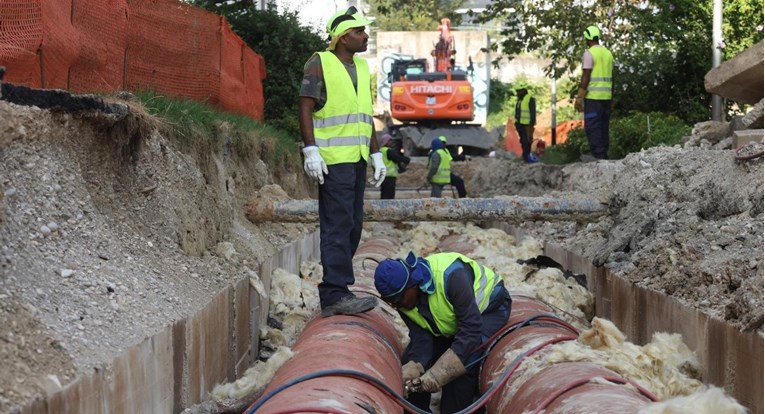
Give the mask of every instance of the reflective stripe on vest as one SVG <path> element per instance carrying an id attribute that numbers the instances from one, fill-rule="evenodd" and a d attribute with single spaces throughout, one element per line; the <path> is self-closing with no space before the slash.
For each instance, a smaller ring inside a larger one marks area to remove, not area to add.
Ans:
<path id="1" fill-rule="evenodd" d="M 436 333 L 415 307 L 410 310 L 400 309 L 402 313 L 411 319 L 414 323 L 436 336 L 452 336 L 457 333 L 458 324 L 453 307 L 446 297 L 445 289 L 449 275 L 444 274 L 448 267 L 458 259 L 467 264 L 472 268 L 474 276 L 473 286 L 475 295 L 475 301 L 480 313 L 484 312 L 488 306 L 491 293 L 501 280 L 499 276 L 491 269 L 481 265 L 469 258 L 458 253 L 439 253 L 425 257 L 430 266 L 435 287 L 435 292 L 428 296 L 428 304 L 438 331 Z"/>
<path id="2" fill-rule="evenodd" d="M 593 67 L 587 90 L 586 99 L 601 100 L 608 100 L 612 99 L 612 79 L 613 57 L 610 51 L 605 47 L 598 45 L 594 45 L 588 49 L 593 57 Z"/>
<path id="3" fill-rule="evenodd" d="M 393 150 L 388 147 L 382 147 L 381 152 L 383 156 L 383 161 L 386 168 L 386 177 L 394 178 L 398 176 L 398 168 L 397 164 L 390 160 L 388 156 L 388 152 Z"/>
<path id="4" fill-rule="evenodd" d="M 373 115 L 370 84 L 370 75 L 367 63 L 364 59 L 353 57 L 357 75 L 357 90 L 354 89 L 351 78 L 342 62 L 331 52 L 319 52 L 327 95 L 327 102 L 321 109 L 313 114 L 313 127 L 315 141 L 326 164 L 350 163 L 368 159 L 370 139 L 373 131 Z"/>
<path id="5" fill-rule="evenodd" d="M 517 105 L 520 105 L 520 118 L 517 122 L 523 125 L 529 125 L 531 120 L 530 107 L 529 107 L 531 96 L 528 92 L 523 98 Z"/>
<path id="6" fill-rule="evenodd" d="M 441 184 L 450 184 L 451 165 L 452 157 L 448 150 L 443 148 L 437 150 L 440 157 L 440 162 L 437 171 L 431 180 L 432 183 Z M 431 156 L 428 163 L 428 170 L 430 170 L 432 158 Z"/>

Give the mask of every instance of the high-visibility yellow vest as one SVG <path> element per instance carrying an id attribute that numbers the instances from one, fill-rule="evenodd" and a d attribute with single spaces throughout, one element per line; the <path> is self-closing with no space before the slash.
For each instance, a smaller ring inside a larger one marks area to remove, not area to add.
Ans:
<path id="1" fill-rule="evenodd" d="M 437 171 L 431 180 L 432 183 L 441 184 L 446 184 L 450 183 L 451 166 L 452 156 L 446 148 L 442 148 L 437 150 L 440 156 L 440 162 Z M 428 162 L 428 170 L 430 170 L 432 158 L 430 158 Z"/>
<path id="2" fill-rule="evenodd" d="M 358 162 L 361 158 L 367 161 L 369 154 L 369 145 L 373 130 L 373 126 L 370 75 L 367 63 L 364 59 L 354 57 L 357 76 L 357 91 L 354 87 L 351 78 L 343 64 L 331 51 L 319 52 L 327 95 L 327 103 L 313 114 L 313 125 L 314 137 L 322 157 L 327 165 Z"/>
<path id="3" fill-rule="evenodd" d="M 386 177 L 396 178 L 399 174 L 397 164 L 390 160 L 388 156 L 389 151 L 393 151 L 393 149 L 386 147 L 382 147 L 381 152 L 383 156 L 383 161 L 386 168 Z"/>
<path id="4" fill-rule="evenodd" d="M 531 121 L 530 107 L 530 103 L 531 97 L 530 93 L 526 93 L 526 94 L 522 99 L 520 103 L 520 118 L 518 121 L 519 124 L 524 125 L 529 125 Z"/>
<path id="5" fill-rule="evenodd" d="M 593 68 L 587 90 L 586 99 L 599 100 L 608 100 L 612 99 L 612 81 L 613 57 L 610 51 L 606 48 L 600 45 L 594 45 L 588 49 L 593 57 Z"/>
<path id="6" fill-rule="evenodd" d="M 474 290 L 476 304 L 481 314 L 487 309 L 492 291 L 500 283 L 501 279 L 494 271 L 459 253 L 439 253 L 425 257 L 431 269 L 436 291 L 428 296 L 428 304 L 438 331 L 436 333 L 415 307 L 410 310 L 400 309 L 402 313 L 408 317 L 416 324 L 436 336 L 452 336 L 457 332 L 458 322 L 452 305 L 446 297 L 445 291 L 448 277 L 445 273 L 446 269 L 458 259 L 469 265 L 472 269 L 474 274 Z"/>

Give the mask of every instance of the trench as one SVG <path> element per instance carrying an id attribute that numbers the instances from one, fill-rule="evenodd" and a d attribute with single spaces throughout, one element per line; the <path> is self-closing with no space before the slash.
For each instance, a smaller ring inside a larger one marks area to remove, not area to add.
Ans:
<path id="1" fill-rule="evenodd" d="M 199 312 L 176 322 L 138 344 L 129 348 L 105 370 L 98 370 L 68 385 L 59 391 L 24 407 L 20 413 L 53 412 L 99 413 L 106 412 L 181 412 L 185 408 L 204 401 L 215 384 L 235 381 L 258 357 L 260 328 L 267 324 L 270 276 L 277 267 L 298 275 L 300 263 L 305 260 L 318 261 L 319 253 L 318 231 L 291 242 L 261 264 L 257 272 L 262 284 L 245 278 L 217 292 Z M 605 268 L 594 266 L 590 260 L 567 251 L 561 246 L 551 243 L 544 243 L 544 253 L 571 271 L 586 274 L 589 289 L 595 296 L 595 316 L 609 319 L 635 344 L 647 343 L 655 332 L 681 333 L 684 342 L 694 351 L 703 369 L 702 378 L 704 383 L 719 386 L 754 413 L 763 413 L 763 338 L 755 333 L 739 331 L 663 294 L 636 286 L 613 275 Z M 501 229 L 521 240 L 523 236 L 522 231 L 504 222 L 489 222 L 485 226 Z M 340 381 L 340 391 L 348 388 Z"/>

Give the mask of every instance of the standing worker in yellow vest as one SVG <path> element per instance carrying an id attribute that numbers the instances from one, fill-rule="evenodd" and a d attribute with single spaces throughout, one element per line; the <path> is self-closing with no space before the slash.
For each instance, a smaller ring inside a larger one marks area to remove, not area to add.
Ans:
<path id="1" fill-rule="evenodd" d="M 606 159 L 609 145 L 609 124 L 611 112 L 612 96 L 612 85 L 613 57 L 610 51 L 599 43 L 601 33 L 597 26 L 589 26 L 584 32 L 584 36 L 588 49 L 584 52 L 583 61 L 583 74 L 575 104 L 575 109 L 580 112 L 584 112 L 585 130 L 592 154 L 596 159 Z"/>
<path id="2" fill-rule="evenodd" d="M 427 183 L 431 183 L 431 197 L 440 198 L 442 195 L 443 186 L 451 182 L 451 165 L 452 157 L 450 153 L 445 147 L 443 140 L 438 137 L 432 140 L 431 145 L 428 162 L 428 172 L 426 178 Z"/>
<path id="3" fill-rule="evenodd" d="M 323 278 L 318 287 L 322 317 L 340 314 L 350 315 L 368 311 L 375 307 L 378 301 L 372 296 L 356 297 L 347 287 L 355 282 L 352 260 L 361 238 L 363 221 L 363 204 L 368 158 L 374 167 L 373 182 L 378 188 L 385 178 L 386 170 L 374 131 L 370 73 L 366 60 L 353 55 L 367 50 L 368 37 L 364 27 L 370 23 L 353 6 L 330 17 L 326 28 L 330 38 L 329 50 L 315 53 L 305 65 L 299 100 L 299 122 L 304 147 L 302 151 L 305 157 L 304 168 L 307 174 L 319 182 L 320 246 Z"/>
<path id="4" fill-rule="evenodd" d="M 517 99 L 515 110 L 515 126 L 519 136 L 522 148 L 522 159 L 528 163 L 534 163 L 538 162 L 538 158 L 531 151 L 531 146 L 533 138 L 533 134 L 536 121 L 536 101 L 528 90 L 528 85 L 523 82 L 519 82 L 515 87 Z"/>
<path id="5" fill-rule="evenodd" d="M 385 302 L 397 309 L 409 330 L 410 342 L 402 357 L 402 374 L 409 393 L 407 399 L 414 405 L 426 411 L 429 407 L 431 394 L 441 389 L 441 414 L 454 413 L 468 407 L 473 401 L 478 382 L 480 352 L 474 352 L 480 345 L 502 328 L 507 321 L 511 310 L 512 301 L 501 276 L 470 258 L 458 253 L 437 253 L 424 258 L 411 253 L 404 259 L 384 259 L 376 268 L 374 277 L 376 288 Z"/>
<path id="6" fill-rule="evenodd" d="M 395 199 L 396 183 L 400 167 L 404 168 L 410 163 L 411 159 L 392 147 L 393 140 L 390 134 L 386 133 L 381 136 L 379 143 L 380 145 L 380 150 L 383 155 L 383 159 L 386 169 L 386 176 L 380 188 L 380 199 Z"/>

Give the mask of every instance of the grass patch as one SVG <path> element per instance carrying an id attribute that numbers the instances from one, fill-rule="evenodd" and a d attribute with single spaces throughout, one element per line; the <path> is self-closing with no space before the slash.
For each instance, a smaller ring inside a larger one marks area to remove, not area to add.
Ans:
<path id="1" fill-rule="evenodd" d="M 271 165 L 294 167 L 299 166 L 298 147 L 297 143 L 291 135 L 246 116 L 233 114 L 215 109 L 208 105 L 183 98 L 172 98 L 149 91 L 134 92 L 138 100 L 148 113 L 160 119 L 169 129 L 174 140 L 185 150 L 212 150 L 218 152 L 227 147 L 243 159 L 256 157 Z"/>

